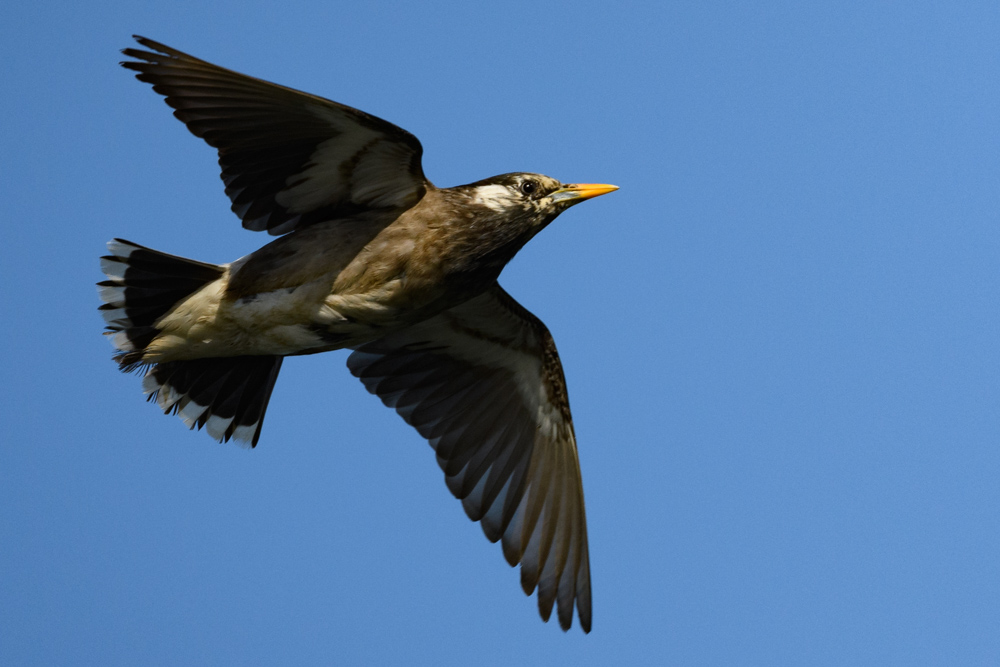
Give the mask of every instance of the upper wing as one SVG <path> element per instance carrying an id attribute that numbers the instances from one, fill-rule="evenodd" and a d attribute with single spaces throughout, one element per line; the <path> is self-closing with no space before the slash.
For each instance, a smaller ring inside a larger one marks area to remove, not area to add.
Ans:
<path id="1" fill-rule="evenodd" d="M 152 84 L 192 133 L 218 149 L 223 181 L 233 209 L 247 229 L 278 235 L 312 223 L 341 217 L 374 208 L 403 210 L 416 204 L 430 185 L 423 175 L 421 164 L 422 147 L 416 137 L 391 123 L 335 102 L 224 69 L 148 39 L 136 36 L 137 41 L 155 52 L 129 48 L 122 53 L 137 60 L 121 62 L 124 67 L 138 72 L 135 78 Z"/>
<path id="2" fill-rule="evenodd" d="M 529 596 L 537 584 L 540 615 L 547 621 L 556 601 L 561 628 L 570 628 L 575 601 L 584 632 L 591 628 L 591 590 L 583 492 L 574 434 L 562 368 L 551 335 L 539 320 L 496 285 L 483 295 L 419 324 L 357 348 L 347 360 L 352 373 L 431 442 L 451 493 L 461 499 L 469 518 L 479 522 L 490 541 L 502 540 L 504 556 L 512 566 L 520 562 L 522 587 Z"/>

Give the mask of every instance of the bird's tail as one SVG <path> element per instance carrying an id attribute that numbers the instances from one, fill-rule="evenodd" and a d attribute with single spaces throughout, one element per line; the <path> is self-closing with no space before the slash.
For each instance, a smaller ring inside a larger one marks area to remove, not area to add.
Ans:
<path id="1" fill-rule="evenodd" d="M 107 333 L 113 337 L 113 343 L 118 352 L 115 357 L 124 372 L 142 364 L 144 350 L 161 331 L 154 324 L 179 302 L 225 274 L 222 267 L 162 253 L 121 239 L 114 239 L 107 244 L 111 254 L 101 257 L 101 267 L 108 279 L 98 283 L 100 297 L 105 302 L 99 309 L 107 325 Z"/>
<path id="2" fill-rule="evenodd" d="M 255 446 L 259 438 L 265 412 L 283 357 L 274 355 L 207 358 L 149 364 L 143 361 L 143 352 L 159 333 L 156 322 L 182 300 L 223 275 L 223 267 L 166 254 L 120 239 L 107 243 L 111 254 L 101 258 L 101 267 L 108 279 L 97 284 L 104 303 L 100 308 L 117 351 L 114 357 L 124 373 L 145 368 L 143 389 L 149 401 L 155 401 L 164 412 L 177 414 L 191 429 L 205 427 L 210 436 L 221 441 L 236 439 Z"/>
<path id="3" fill-rule="evenodd" d="M 155 401 L 164 412 L 177 414 L 191 429 L 205 427 L 209 435 L 219 441 L 227 441 L 231 438 L 254 447 L 259 439 L 265 413 L 283 358 L 276 355 L 209 358 L 158 363 L 149 367 L 143 380 L 143 390 L 149 401 Z"/>

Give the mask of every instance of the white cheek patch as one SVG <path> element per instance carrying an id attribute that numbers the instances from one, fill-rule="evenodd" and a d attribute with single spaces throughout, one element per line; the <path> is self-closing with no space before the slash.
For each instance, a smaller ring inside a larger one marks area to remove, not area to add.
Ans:
<path id="1" fill-rule="evenodd" d="M 475 188 L 474 203 L 485 206 L 496 212 L 501 212 L 511 207 L 516 200 L 510 189 L 503 185 L 489 185 L 479 186 Z"/>

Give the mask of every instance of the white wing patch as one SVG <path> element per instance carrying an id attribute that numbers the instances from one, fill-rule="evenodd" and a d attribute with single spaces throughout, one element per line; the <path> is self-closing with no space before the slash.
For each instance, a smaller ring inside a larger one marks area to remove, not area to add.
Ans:
<path id="1" fill-rule="evenodd" d="M 525 404 L 536 410 L 539 435 L 555 437 L 565 423 L 558 407 L 552 404 L 542 380 L 542 358 L 530 351 L 538 344 L 534 339 L 534 331 L 514 317 L 500 318 L 494 316 L 492 299 L 475 299 L 443 315 L 458 325 L 458 329 L 438 325 L 436 319 L 410 327 L 405 333 L 409 336 L 418 336 L 426 328 L 427 338 L 432 347 L 446 344 L 449 355 L 473 365 L 484 365 L 509 369 L 514 379 Z M 462 330 L 478 330 L 484 321 L 489 322 L 491 338 L 477 339 Z M 503 186 L 481 186 L 481 189 L 498 188 L 508 192 Z M 497 345 L 497 339 L 505 341 L 503 345 Z"/>
<path id="2" fill-rule="evenodd" d="M 403 206 L 412 194 L 414 187 L 412 174 L 409 169 L 409 162 L 413 153 L 406 145 L 381 140 L 367 148 L 351 175 L 352 191 L 352 201 L 377 206 Z"/>
<path id="3" fill-rule="evenodd" d="M 388 139 L 384 134 L 367 128 L 333 110 L 318 107 L 311 110 L 329 123 L 337 135 L 319 144 L 311 156 L 304 170 L 286 179 L 287 187 L 275 195 L 275 201 L 292 213 L 304 213 L 340 200 L 349 200 L 355 203 L 376 206 L 399 206 L 405 204 L 415 189 L 414 179 L 409 167 L 413 152 L 408 146 Z"/>
<path id="4" fill-rule="evenodd" d="M 319 208 L 331 202 L 345 198 L 347 186 L 342 177 L 342 170 L 345 164 L 352 159 L 370 142 L 377 140 L 378 134 L 359 128 L 353 128 L 352 132 L 343 134 L 319 144 L 310 159 L 305 170 L 288 178 L 285 183 L 294 184 L 275 194 L 275 201 L 292 213 L 302 213 Z"/>

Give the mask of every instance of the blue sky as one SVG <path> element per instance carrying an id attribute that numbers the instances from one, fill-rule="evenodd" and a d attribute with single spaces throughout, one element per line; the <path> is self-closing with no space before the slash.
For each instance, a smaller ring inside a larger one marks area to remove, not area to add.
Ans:
<path id="1" fill-rule="evenodd" d="M 511 3 L 482 8 L 466 3 L 57 3 L 43 0 L 0 8 L 3 261 L 0 396 L 0 664 L 396 664 L 986 665 L 1000 662 L 1000 129 L 1000 7 L 993 3 Z M 588 636 L 541 622 L 513 572 L 451 497 L 426 443 L 348 374 L 343 352 L 287 360 L 275 389 L 261 442 L 254 452 L 216 443 L 144 403 L 138 378 L 117 373 L 97 310 L 98 259 L 113 236 L 204 261 L 229 262 L 268 241 L 241 229 L 223 193 L 214 153 L 173 118 L 160 98 L 116 65 L 136 32 L 213 62 L 358 107 L 407 128 L 423 141 L 425 173 L 439 186 L 455 185 L 510 171 L 541 171 L 564 181 L 616 183 L 622 190 L 571 210 L 527 246 L 505 271 L 500 283 L 550 326 L 569 382 L 586 493 L 594 591 L 594 631 Z"/>

